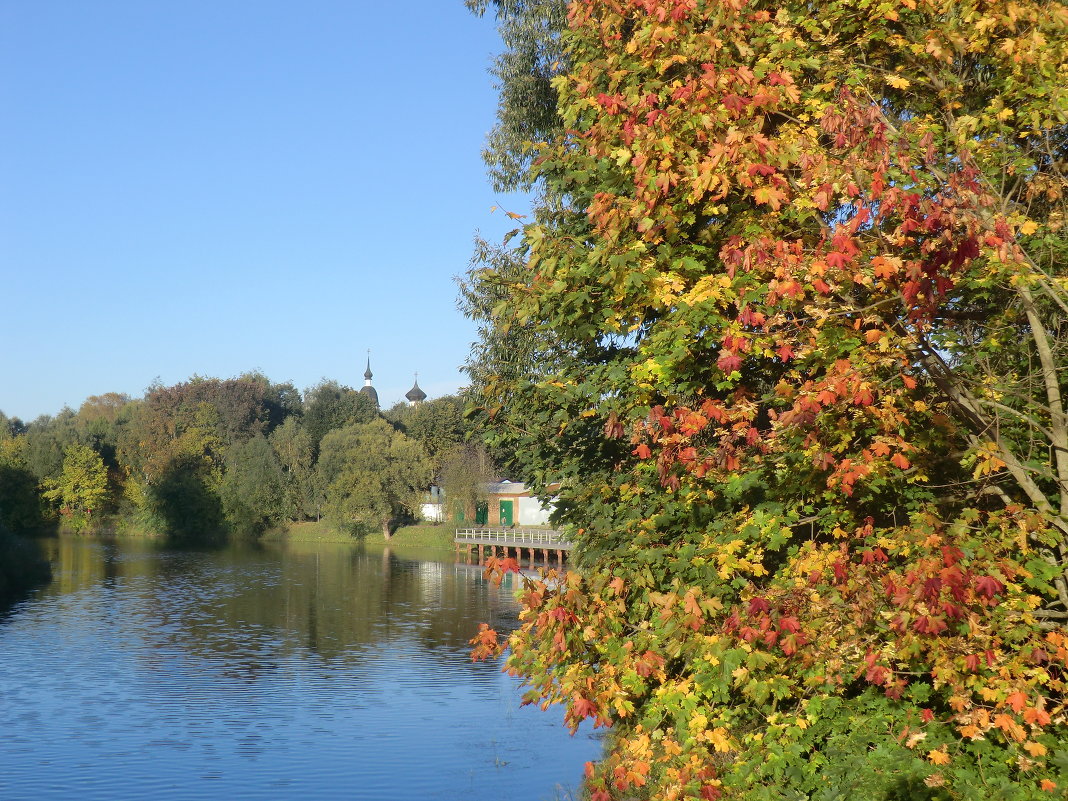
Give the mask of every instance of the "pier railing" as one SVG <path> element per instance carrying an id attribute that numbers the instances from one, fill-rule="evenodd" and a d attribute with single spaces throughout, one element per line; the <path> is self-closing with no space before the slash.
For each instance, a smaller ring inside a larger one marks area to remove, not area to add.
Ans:
<path id="1" fill-rule="evenodd" d="M 458 544 L 487 545 L 521 548 L 532 548 L 558 550 L 570 550 L 573 546 L 563 533 L 555 530 L 513 528 L 469 528 L 456 530 L 454 540 Z"/>

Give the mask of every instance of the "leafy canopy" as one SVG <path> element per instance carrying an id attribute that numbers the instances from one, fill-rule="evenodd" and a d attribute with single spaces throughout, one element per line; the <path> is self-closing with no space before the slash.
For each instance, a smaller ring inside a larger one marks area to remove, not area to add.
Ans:
<path id="1" fill-rule="evenodd" d="M 497 444 L 520 454 L 528 481 L 564 480 L 557 507 L 582 544 L 582 571 L 528 583 L 521 628 L 509 638 L 509 667 L 529 683 L 528 702 L 565 703 L 571 724 L 587 719 L 614 726 L 605 758 L 587 771 L 591 798 L 1044 798 L 1068 788 L 1064 680 L 1068 662 L 1068 428 L 1064 402 L 1068 318 L 1064 223 L 1068 141 L 1068 9 L 1055 2 L 919 0 L 809 3 L 575 0 L 569 9 L 568 73 L 554 81 L 564 132 L 540 150 L 535 172 L 568 209 L 526 227 L 514 259 L 484 262 L 467 277 L 468 310 L 486 332 L 471 369 Z M 510 370 L 506 342 L 515 331 L 540 357 L 531 371 Z M 479 656 L 502 646 L 487 628 L 476 639 Z"/>

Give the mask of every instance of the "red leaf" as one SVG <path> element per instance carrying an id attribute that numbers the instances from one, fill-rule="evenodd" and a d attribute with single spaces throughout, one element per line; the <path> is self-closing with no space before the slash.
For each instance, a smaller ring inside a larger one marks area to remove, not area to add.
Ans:
<path id="1" fill-rule="evenodd" d="M 990 576 L 981 576 L 975 581 L 976 590 L 979 594 L 991 599 L 996 595 L 1004 590 L 1004 585 L 996 579 Z"/>

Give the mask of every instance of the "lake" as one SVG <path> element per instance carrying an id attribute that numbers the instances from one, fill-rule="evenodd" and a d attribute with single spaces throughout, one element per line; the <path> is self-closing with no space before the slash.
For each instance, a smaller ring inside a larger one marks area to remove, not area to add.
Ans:
<path id="1" fill-rule="evenodd" d="M 0 618 L 0 797 L 6 801 L 161 799 L 457 799 L 560 800 L 577 798 L 584 762 L 600 755 L 599 734 L 585 729 L 570 737 L 559 710 L 519 706 L 518 681 L 501 673 L 499 664 L 470 662 L 467 641 L 483 620 L 504 631 L 515 626 L 518 606 L 509 587 L 494 588 L 475 566 L 399 553 L 378 544 L 231 545 L 218 550 L 168 548 L 149 541 L 60 538 L 40 543 L 54 566 L 55 580 Z"/>

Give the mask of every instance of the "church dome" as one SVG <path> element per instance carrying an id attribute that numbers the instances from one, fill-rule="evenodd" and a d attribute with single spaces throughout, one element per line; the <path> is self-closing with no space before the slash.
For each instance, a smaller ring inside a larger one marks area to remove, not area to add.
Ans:
<path id="1" fill-rule="evenodd" d="M 405 396 L 408 401 L 413 404 L 419 403 L 425 400 L 427 397 L 426 393 L 419 387 L 416 374 L 415 382 L 412 388 L 407 392 Z"/>
<path id="2" fill-rule="evenodd" d="M 379 409 L 379 400 L 376 389 L 372 385 L 372 379 L 373 375 L 371 371 L 368 355 L 367 366 L 364 375 L 365 381 L 365 385 L 359 390 L 361 394 L 368 396 L 374 403 L 376 409 Z"/>

